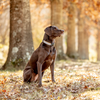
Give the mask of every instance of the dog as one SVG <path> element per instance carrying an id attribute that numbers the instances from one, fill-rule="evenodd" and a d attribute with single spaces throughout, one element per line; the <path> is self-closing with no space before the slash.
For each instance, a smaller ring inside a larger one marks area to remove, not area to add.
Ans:
<path id="1" fill-rule="evenodd" d="M 54 65 L 56 57 L 56 50 L 54 45 L 55 43 L 55 39 L 56 37 L 60 37 L 64 32 L 64 30 L 59 29 L 55 26 L 50 26 L 48 27 L 44 30 L 45 32 L 43 40 L 40 45 L 33 53 L 23 72 L 23 81 L 26 82 L 34 82 L 38 80 L 39 86 L 42 86 L 42 77 L 45 70 L 50 66 L 51 74 L 52 82 L 55 82 L 54 75 Z"/>

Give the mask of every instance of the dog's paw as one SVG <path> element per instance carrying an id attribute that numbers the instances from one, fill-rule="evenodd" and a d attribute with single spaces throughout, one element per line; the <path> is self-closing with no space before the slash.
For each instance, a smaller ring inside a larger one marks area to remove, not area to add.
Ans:
<path id="1" fill-rule="evenodd" d="M 54 80 L 51 81 L 54 83 L 56 83 L 56 81 Z"/>
<path id="2" fill-rule="evenodd" d="M 42 84 L 38 84 L 38 87 L 42 87 Z"/>

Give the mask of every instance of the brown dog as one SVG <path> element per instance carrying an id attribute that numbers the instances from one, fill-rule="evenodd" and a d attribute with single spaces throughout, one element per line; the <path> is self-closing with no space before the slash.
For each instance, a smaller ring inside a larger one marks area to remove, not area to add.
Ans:
<path id="1" fill-rule="evenodd" d="M 52 82 L 55 82 L 54 77 L 54 64 L 56 56 L 56 50 L 54 44 L 54 42 L 55 38 L 61 36 L 61 34 L 65 33 L 63 32 L 65 31 L 61 30 L 54 26 L 50 26 L 48 27 L 44 30 L 45 32 L 43 40 L 39 47 L 34 51 L 28 63 L 25 68 L 23 73 L 24 81 L 24 82 L 28 82 L 37 81 L 38 79 L 39 85 L 40 86 L 42 86 L 42 76 L 45 70 L 50 66 L 51 72 Z"/>

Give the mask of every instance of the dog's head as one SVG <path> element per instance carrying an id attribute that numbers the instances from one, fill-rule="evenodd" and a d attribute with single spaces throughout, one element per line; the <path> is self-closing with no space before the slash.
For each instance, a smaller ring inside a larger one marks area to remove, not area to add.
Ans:
<path id="1" fill-rule="evenodd" d="M 59 29 L 55 26 L 50 26 L 48 27 L 44 30 L 47 35 L 54 39 L 54 38 L 59 37 L 64 33 L 64 30 Z"/>

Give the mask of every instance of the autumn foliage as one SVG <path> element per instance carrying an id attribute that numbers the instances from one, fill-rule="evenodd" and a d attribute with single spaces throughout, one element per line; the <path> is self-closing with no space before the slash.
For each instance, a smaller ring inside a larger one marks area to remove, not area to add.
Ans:
<path id="1" fill-rule="evenodd" d="M 37 100 L 41 100 L 41 98 L 45 100 L 51 100 L 49 99 L 58 100 L 64 99 L 73 100 L 84 100 L 84 98 L 87 98 L 89 100 L 99 100 L 100 92 L 100 78 L 99 74 L 100 70 L 98 70 L 100 66 L 99 66 L 98 62 L 97 64 L 87 62 L 83 62 L 83 63 L 79 61 L 77 62 L 69 61 L 71 62 L 62 62 L 56 63 L 55 70 L 55 75 L 56 83 L 53 84 L 51 80 L 51 78 L 50 69 L 46 70 L 42 80 L 43 82 L 43 87 L 39 88 L 37 83 L 33 83 L 29 84 L 23 83 L 22 72 L 22 71 L 11 72 L 7 71 L 8 72 L 1 72 L 0 70 L 1 75 L 0 73 L 0 99 L 15 99 L 20 100 L 24 99 L 26 100 L 28 99 L 33 100 L 33 99 Z"/>

